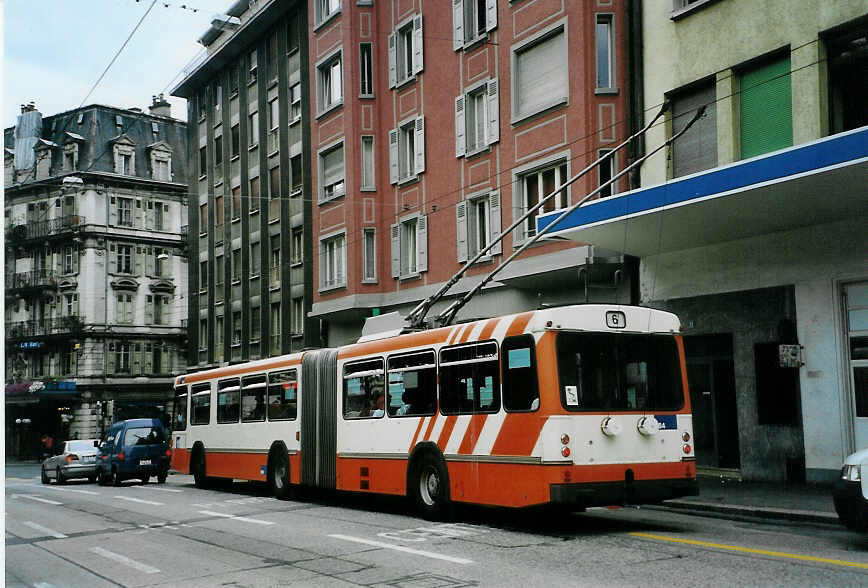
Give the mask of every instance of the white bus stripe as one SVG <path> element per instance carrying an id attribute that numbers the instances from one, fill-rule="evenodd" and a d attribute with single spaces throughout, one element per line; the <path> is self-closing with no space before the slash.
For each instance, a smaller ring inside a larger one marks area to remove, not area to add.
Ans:
<path id="1" fill-rule="evenodd" d="M 426 439 L 435 443 L 437 443 L 441 432 L 445 424 L 447 417 L 441 416 L 438 412 L 434 417 L 436 420 L 430 436 Z"/>
<path id="2" fill-rule="evenodd" d="M 415 549 L 403 546 L 361 538 L 337 534 L 330 534 L 329 537 L 373 546 L 402 552 L 445 561 L 458 564 L 469 564 L 474 563 L 472 560 Z"/>
<path id="3" fill-rule="evenodd" d="M 134 498 L 123 496 L 117 495 L 112 498 L 133 502 L 150 505 L 157 506 L 164 506 L 165 503 Z"/>
<path id="4" fill-rule="evenodd" d="M 180 489 L 175 489 L 167 488 L 152 486 L 141 486 L 135 485 L 130 487 L 143 490 L 148 490 L 161 491 L 165 492 L 180 493 L 184 491 Z"/>
<path id="5" fill-rule="evenodd" d="M 218 517 L 227 518 L 240 521 L 264 525 L 271 525 L 275 524 L 274 522 L 233 515 L 224 513 L 220 513 L 212 511 L 197 511 L 201 514 Z"/>
<path id="6" fill-rule="evenodd" d="M 137 561 L 122 555 L 104 549 L 100 547 L 91 547 L 89 551 L 133 568 L 139 571 L 149 574 L 160 573 L 159 569 Z"/>
<path id="7" fill-rule="evenodd" d="M 44 533 L 49 536 L 60 539 L 61 538 L 67 538 L 68 536 L 57 531 L 48 528 L 31 521 L 23 521 L 23 525 L 27 526 L 37 531 Z"/>
<path id="8" fill-rule="evenodd" d="M 18 497 L 41 502 L 43 503 L 55 505 L 62 505 L 63 503 L 51 500 L 29 495 L 23 494 L 14 494 L 13 497 Z"/>
<path id="9" fill-rule="evenodd" d="M 453 454 L 457 453 L 469 425 L 472 415 L 461 415 L 457 417 L 456 423 L 444 450 L 444 454 Z"/>
<path id="10" fill-rule="evenodd" d="M 500 431 L 502 425 L 506 416 L 504 412 L 501 411 L 497 413 L 488 415 L 484 425 L 480 434 L 473 452 L 476 455 L 489 455 Z"/>

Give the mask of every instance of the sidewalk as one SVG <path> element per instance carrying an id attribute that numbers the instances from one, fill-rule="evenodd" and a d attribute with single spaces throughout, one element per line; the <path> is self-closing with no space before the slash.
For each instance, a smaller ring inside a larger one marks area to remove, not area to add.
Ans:
<path id="1" fill-rule="evenodd" d="M 736 518 L 747 517 L 806 522 L 840 524 L 833 503 L 831 486 L 822 485 L 750 482 L 709 476 L 698 476 L 700 496 L 688 497 L 663 502 L 665 508 L 711 513 L 727 518 Z"/>

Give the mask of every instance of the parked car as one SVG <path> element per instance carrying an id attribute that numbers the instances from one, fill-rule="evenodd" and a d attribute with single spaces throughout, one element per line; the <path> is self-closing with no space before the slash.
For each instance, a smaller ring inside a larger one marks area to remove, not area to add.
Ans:
<path id="1" fill-rule="evenodd" d="M 56 453 L 43 461 L 41 469 L 41 480 L 43 484 L 48 484 L 52 478 L 59 484 L 64 484 L 67 480 L 75 478 L 88 478 L 92 483 L 97 477 L 97 460 L 98 448 L 100 441 L 97 439 L 71 440 L 56 445 Z"/>
<path id="2" fill-rule="evenodd" d="M 851 530 L 864 531 L 868 530 L 868 478 L 868 447 L 850 455 L 845 458 L 841 474 L 834 487 L 833 496 L 836 511 L 842 523 Z"/>
<path id="3" fill-rule="evenodd" d="M 98 468 L 98 478 L 101 485 L 119 485 L 123 480 L 138 479 L 146 484 L 152 475 L 156 476 L 159 483 L 164 483 L 168 473 L 171 452 L 170 451 L 166 431 L 159 419 L 132 419 L 112 424 L 105 438 L 99 445 Z"/>

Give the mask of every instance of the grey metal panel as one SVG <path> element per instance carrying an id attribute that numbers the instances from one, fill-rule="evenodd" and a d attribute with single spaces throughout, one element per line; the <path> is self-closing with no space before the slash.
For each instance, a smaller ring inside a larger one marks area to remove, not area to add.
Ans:
<path id="1" fill-rule="evenodd" d="M 304 354 L 302 364 L 301 403 L 301 437 L 300 441 L 301 459 L 301 479 L 303 485 L 312 486 L 316 485 L 316 458 L 317 450 L 316 446 L 317 428 L 317 396 L 318 384 L 317 371 L 318 357 L 323 351 L 312 351 Z"/>
<path id="2" fill-rule="evenodd" d="M 322 352 L 318 358 L 319 380 L 319 416 L 318 461 L 318 483 L 320 487 L 333 489 L 336 485 L 336 438 L 337 408 L 336 404 L 337 376 L 336 370 L 337 358 L 337 350 L 329 350 Z"/>

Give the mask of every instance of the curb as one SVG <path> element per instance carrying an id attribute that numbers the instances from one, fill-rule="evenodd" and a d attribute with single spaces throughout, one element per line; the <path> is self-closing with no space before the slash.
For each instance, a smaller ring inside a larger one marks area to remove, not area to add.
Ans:
<path id="1" fill-rule="evenodd" d="M 836 513 L 828 512 L 753 506 L 721 504 L 697 501 L 675 500 L 664 501 L 659 508 L 686 511 L 692 511 L 698 514 L 707 514 L 721 516 L 725 518 L 757 518 L 775 520 L 784 520 L 798 522 L 807 522 L 839 525 L 841 524 Z"/>

